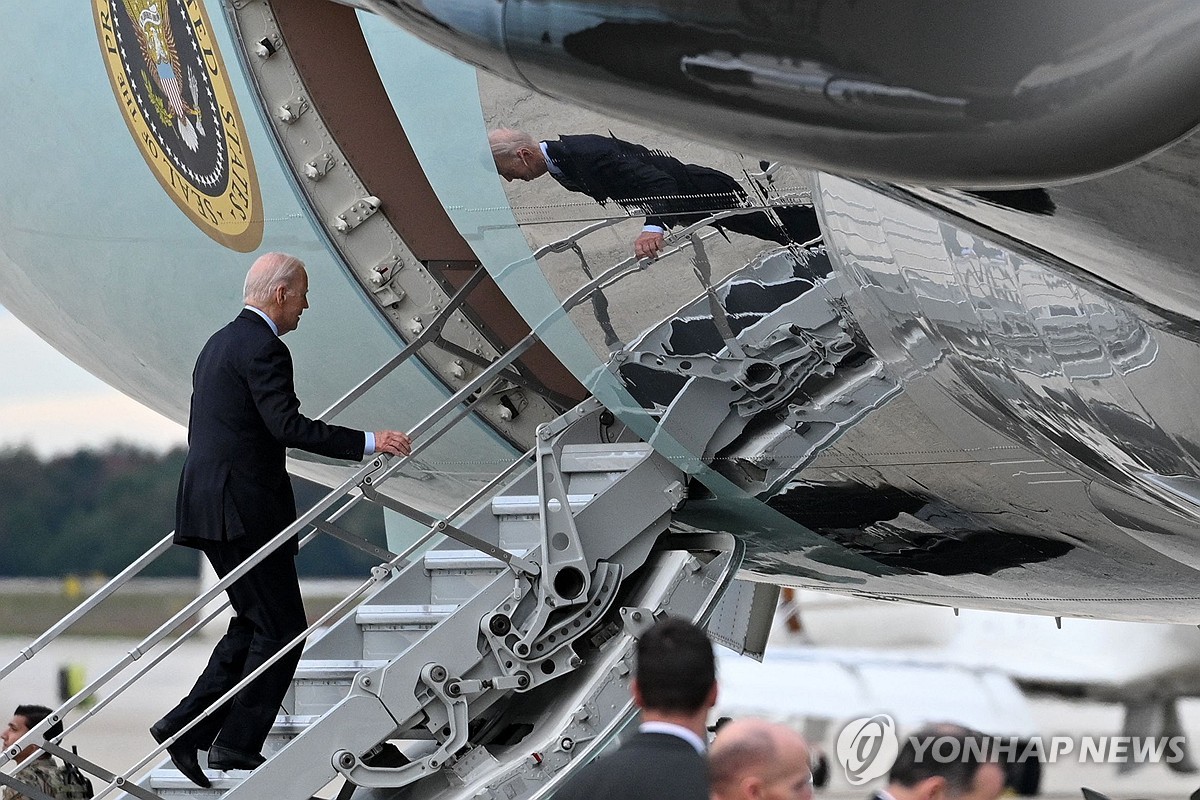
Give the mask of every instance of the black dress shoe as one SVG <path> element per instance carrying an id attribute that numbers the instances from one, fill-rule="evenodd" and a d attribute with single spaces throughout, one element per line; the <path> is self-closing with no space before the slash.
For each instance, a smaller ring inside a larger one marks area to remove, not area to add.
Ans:
<path id="1" fill-rule="evenodd" d="M 254 770 L 266 761 L 261 754 L 241 751 L 223 747 L 214 744 L 208 752 L 208 764 L 210 768 L 223 771 L 234 770 Z"/>
<path id="2" fill-rule="evenodd" d="M 167 754 L 174 765 L 188 780 L 203 788 L 211 788 L 211 783 L 200 767 L 196 747 L 179 741 L 166 748 Z M 173 734 L 168 732 L 164 723 L 160 720 L 149 729 L 151 735 L 157 743 L 161 744 L 169 739 Z"/>

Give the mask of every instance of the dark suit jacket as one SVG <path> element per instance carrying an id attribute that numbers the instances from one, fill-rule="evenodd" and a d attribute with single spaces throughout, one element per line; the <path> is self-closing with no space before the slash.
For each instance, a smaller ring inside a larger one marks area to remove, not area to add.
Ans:
<path id="1" fill-rule="evenodd" d="M 554 800 L 709 800 L 709 789 L 706 761 L 687 741 L 668 733 L 643 733 L 639 732 L 616 751 L 592 762 L 573 775 L 554 795 Z"/>
<path id="2" fill-rule="evenodd" d="M 175 543 L 202 548 L 206 543 L 238 540 L 249 546 L 260 546 L 296 519 L 295 501 L 285 464 L 285 448 L 294 447 L 334 458 L 358 460 L 364 456 L 365 433 L 308 419 L 300 413 L 293 381 L 293 365 L 288 348 L 261 317 L 246 308 L 234 320 L 211 337 L 199 355 L 194 371 L 188 438 L 189 448 L 180 481 L 177 499 Z"/>
<path id="3" fill-rule="evenodd" d="M 666 153 L 611 137 L 589 134 L 561 136 L 557 141 L 546 141 L 547 153 L 565 177 L 553 176 L 567 189 L 587 194 L 602 204 L 612 199 L 628 209 L 641 211 L 647 215 L 647 223 L 667 228 L 697 222 L 706 212 L 740 206 L 745 193 L 733 177 L 712 168 L 684 163 Z"/>

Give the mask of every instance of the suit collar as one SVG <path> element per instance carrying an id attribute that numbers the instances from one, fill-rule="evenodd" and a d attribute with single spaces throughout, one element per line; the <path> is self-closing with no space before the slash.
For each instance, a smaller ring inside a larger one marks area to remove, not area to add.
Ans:
<path id="1" fill-rule="evenodd" d="M 239 315 L 240 318 L 257 319 L 267 324 L 272 332 L 278 337 L 279 335 L 277 326 L 274 321 L 270 319 L 266 313 L 259 309 L 247 304 Z"/>
<path id="2" fill-rule="evenodd" d="M 550 175 L 567 190 L 586 194 L 591 196 L 599 202 L 603 202 L 604 197 L 598 197 L 587 188 L 587 178 L 578 168 L 577 163 L 579 156 L 571 152 L 568 146 L 560 140 L 556 141 L 546 141 L 541 143 L 543 151 L 547 158 L 548 167 L 553 166 L 549 171 Z"/>
<path id="3" fill-rule="evenodd" d="M 680 725 L 659 721 L 652 721 L 639 724 L 639 733 L 663 734 L 676 737 L 692 746 L 699 754 L 704 755 L 706 748 L 706 744 L 696 733 Z"/>

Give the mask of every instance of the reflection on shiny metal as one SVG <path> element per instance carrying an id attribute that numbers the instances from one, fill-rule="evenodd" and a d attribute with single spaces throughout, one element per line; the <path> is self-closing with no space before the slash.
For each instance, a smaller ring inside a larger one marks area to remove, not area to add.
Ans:
<path id="1" fill-rule="evenodd" d="M 705 293 L 671 318 L 642 336 L 614 361 L 632 394 L 648 407 L 662 408 L 661 429 L 697 453 L 732 482 L 755 494 L 773 495 L 840 434 L 899 390 L 857 338 L 845 308 L 837 301 L 835 282 L 825 276 L 823 251 L 780 249 L 766 255 L 715 287 L 707 282 L 704 268 L 696 267 Z"/>
<path id="2" fill-rule="evenodd" d="M 1046 459 L 1038 474 L 1068 472 L 1054 482 L 1072 482 L 1089 477 L 1088 496 L 1097 511 L 1134 538 L 1175 559 L 1200 568 L 1200 539 L 1193 531 L 1200 514 L 1200 434 L 1191 415 L 1177 412 L 1178 398 L 1195 396 L 1194 375 L 1177 367 L 1200 358 L 1194 334 L 1183 338 L 1154 329 L 1161 319 L 1155 311 L 1096 282 L 1082 280 L 1038 252 L 969 231 L 898 193 L 884 193 L 832 177 L 822 177 L 820 199 L 834 252 L 853 290 L 848 296 L 872 345 L 898 372 L 929 379 L 962 409 Z M 1167 347 L 1177 355 L 1172 359 L 1161 358 Z"/>
<path id="3" fill-rule="evenodd" d="M 1035 186 L 1102 173 L 1126 165 L 1179 139 L 1200 124 L 1200 110 L 1192 100 L 1200 91 L 1200 5 L 1191 0 L 1058 0 L 1014 0 L 1001 4 L 958 4 L 935 0 L 907 0 L 901 14 L 890 0 L 808 0 L 788 3 L 747 0 L 717 4 L 695 0 L 498 0 L 479 4 L 450 0 L 358 0 L 363 5 L 455 55 L 541 93 L 722 145 L 838 173 L 931 185 L 977 187 Z"/>

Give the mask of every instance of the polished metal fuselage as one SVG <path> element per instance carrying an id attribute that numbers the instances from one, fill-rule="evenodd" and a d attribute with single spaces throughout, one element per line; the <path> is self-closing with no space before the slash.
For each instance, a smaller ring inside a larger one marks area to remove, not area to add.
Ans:
<path id="1" fill-rule="evenodd" d="M 378 72 L 436 196 L 495 284 L 574 378 L 695 480 L 679 526 L 736 532 L 747 544 L 746 574 L 765 580 L 872 596 L 1053 614 L 1195 622 L 1200 610 L 1196 568 L 1200 566 L 1200 435 L 1192 408 L 1200 383 L 1200 295 L 1193 214 L 1200 196 L 1200 148 L 1192 138 L 1103 177 L 1006 193 L 974 193 L 846 178 L 787 167 L 764 174 L 758 138 L 748 137 L 737 152 L 693 141 L 725 142 L 747 130 L 747 120 L 697 96 L 676 99 L 707 110 L 706 120 L 634 98 L 621 111 L 664 128 L 691 127 L 687 140 L 567 107 L 475 73 L 377 19 L 361 16 Z M 99 67 L 63 70 L 97 47 L 95 30 L 81 19 L 62 25 L 48 4 L 5 13 L 0 39 L 3 73 L 52 76 L 58 95 L 10 79 L 0 139 L 14 167 L 0 208 L 0 289 L 5 304 L 71 357 L 149 405 L 184 422 L 192 360 L 208 334 L 237 312 L 239 281 L 249 258 L 205 237 L 167 201 L 139 158 Z M 815 202 L 825 242 L 788 248 L 704 229 L 703 260 L 692 243 L 603 287 L 604 302 L 561 306 L 582 285 L 627 257 L 641 219 L 565 191 L 549 179 L 503 189 L 486 151 L 484 125 L 524 126 L 541 136 L 611 130 L 738 176 L 756 203 Z M 402 347 L 417 304 L 438 305 L 442 295 L 415 258 L 404 269 L 428 297 L 390 295 L 388 307 L 354 275 L 330 216 L 319 214 L 271 130 L 277 107 L 249 110 L 261 95 L 230 52 L 254 58 L 254 45 L 213 8 L 210 14 L 243 106 L 264 192 L 264 249 L 291 249 L 308 260 L 316 299 L 300 331 L 289 336 L 307 411 L 326 405 Z M 424 455 L 405 483 L 411 501 L 429 510 L 452 506 L 524 448 L 528 427 L 473 417 Z M 451 358 L 397 372 L 345 417 L 349 424 L 405 426 L 450 394 Z M 912 151 L 898 144 L 884 173 L 919 179 L 939 163 L 935 136 Z M 532 251 L 604 218 L 617 223 L 539 260 Z M 1080 167 L 1070 145 L 1056 132 L 1046 151 Z M 309 475 L 337 477 L 328 466 L 295 462 Z M 464 321 L 491 343 L 488 318 Z M 850 136 L 841 153 L 876 152 Z M 1164 145 L 1162 120 L 1141 120 Z M 1148 7 L 1180 15 L 1189 11 L 1166 2 Z M 283 91 L 303 83 L 280 73 Z M 1168 36 L 1159 55 L 1177 54 Z"/>

